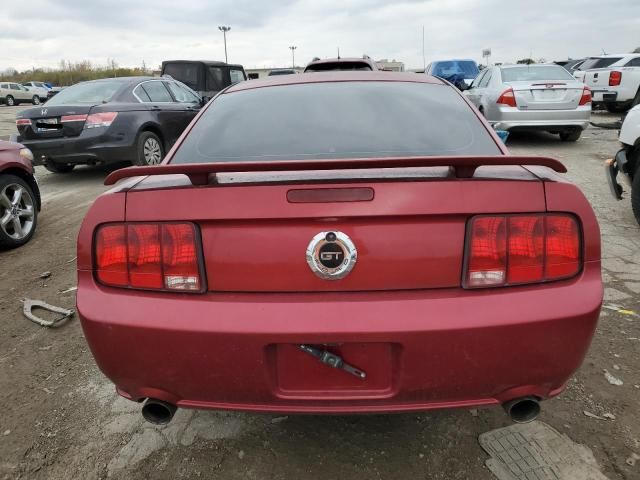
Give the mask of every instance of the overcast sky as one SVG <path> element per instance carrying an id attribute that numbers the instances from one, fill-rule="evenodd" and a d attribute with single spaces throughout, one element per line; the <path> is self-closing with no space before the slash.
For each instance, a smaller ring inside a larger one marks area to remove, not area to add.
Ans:
<path id="1" fill-rule="evenodd" d="M 123 66 L 147 65 L 155 68 L 163 59 L 199 59 L 224 60 L 223 38 L 218 25 L 229 25 L 228 41 L 229 61 L 240 63 L 246 67 L 289 66 L 291 62 L 290 44 L 296 46 L 296 64 L 303 65 L 315 56 L 324 57 L 335 56 L 339 46 L 341 56 L 359 56 L 365 53 L 376 59 L 389 58 L 403 61 L 408 68 L 422 68 L 422 28 L 424 24 L 426 62 L 440 58 L 469 57 L 480 61 L 482 48 L 492 48 L 491 62 L 512 61 L 531 56 L 536 59 L 556 60 L 603 53 L 629 52 L 640 45 L 640 0 L 386 0 L 161 0 L 147 1 L 123 0 L 31 0 L 27 2 L 3 0 L 0 19 L 0 70 L 7 68 L 56 67 L 62 59 L 73 61 L 88 60 L 105 66 L 110 57 Z"/>

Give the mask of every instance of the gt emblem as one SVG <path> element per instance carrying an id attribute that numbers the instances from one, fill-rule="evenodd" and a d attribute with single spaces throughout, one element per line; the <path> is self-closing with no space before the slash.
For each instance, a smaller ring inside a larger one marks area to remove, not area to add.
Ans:
<path id="1" fill-rule="evenodd" d="M 306 253 L 307 262 L 311 270 L 320 278 L 330 280 L 337 280 L 345 277 L 354 267 L 357 260 L 357 251 L 355 245 L 347 235 L 341 232 L 320 232 L 312 239 L 307 248 Z"/>

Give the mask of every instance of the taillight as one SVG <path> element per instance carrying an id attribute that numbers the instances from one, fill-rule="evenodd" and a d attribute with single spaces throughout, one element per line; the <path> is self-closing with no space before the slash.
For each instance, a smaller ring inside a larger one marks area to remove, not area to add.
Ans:
<path id="1" fill-rule="evenodd" d="M 30 119 L 16 119 L 16 126 L 30 126 L 32 123 Z"/>
<path id="2" fill-rule="evenodd" d="M 149 290 L 192 291 L 202 291 L 204 287 L 200 257 L 199 238 L 195 225 L 188 223 L 121 223 L 104 225 L 98 228 L 95 239 L 95 267 L 96 277 L 99 282 L 110 286 Z"/>
<path id="3" fill-rule="evenodd" d="M 514 285 L 543 282 L 574 277 L 581 269 L 581 232 L 577 220 L 573 216 L 565 214 L 528 214 L 524 215 L 478 216 L 471 219 L 468 226 L 463 284 L 464 288 L 475 288 Z"/>
<path id="4" fill-rule="evenodd" d="M 61 116 L 60 122 L 62 123 L 73 122 L 77 122 L 86 121 L 88 116 L 86 115 L 88 114 L 74 114 L 72 115 L 65 115 Z"/>
<path id="5" fill-rule="evenodd" d="M 592 102 L 592 94 L 590 88 L 585 86 L 583 89 L 582 95 L 579 102 L 579 105 L 582 106 Z"/>
<path id="6" fill-rule="evenodd" d="M 87 116 L 84 128 L 87 129 L 102 127 L 106 127 L 110 126 L 117 116 L 119 114 L 116 112 L 101 112 L 99 113 L 94 113 Z"/>
<path id="7" fill-rule="evenodd" d="M 502 104 L 507 105 L 512 107 L 516 107 L 517 106 L 514 92 L 512 88 L 509 88 L 503 92 L 498 98 L 496 103 L 498 104 Z"/>
<path id="8" fill-rule="evenodd" d="M 616 86 L 620 85 L 622 76 L 622 72 L 618 71 L 610 71 L 609 78 L 609 86 Z"/>

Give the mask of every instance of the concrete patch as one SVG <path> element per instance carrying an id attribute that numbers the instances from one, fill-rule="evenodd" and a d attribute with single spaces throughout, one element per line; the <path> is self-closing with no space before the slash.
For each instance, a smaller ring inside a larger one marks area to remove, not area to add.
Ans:
<path id="1" fill-rule="evenodd" d="M 500 480 L 607 480 L 607 477 L 602 474 L 592 453 L 587 447 L 575 443 L 568 437 L 562 434 L 543 422 L 537 421 L 525 424 L 518 424 L 484 433 L 479 436 L 479 444 L 492 457 L 485 462 L 488 469 Z"/>

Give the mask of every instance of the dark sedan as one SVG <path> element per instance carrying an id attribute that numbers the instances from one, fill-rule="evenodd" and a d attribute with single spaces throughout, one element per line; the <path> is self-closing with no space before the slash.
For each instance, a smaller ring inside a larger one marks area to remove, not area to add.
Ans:
<path id="1" fill-rule="evenodd" d="M 30 148 L 34 155 L 34 165 L 43 165 L 52 172 L 61 173 L 70 172 L 77 164 L 95 164 L 127 161 L 137 165 L 151 165 L 158 164 L 202 106 L 201 98 L 184 84 L 169 78 L 145 77 L 122 77 L 85 82 L 66 88 L 42 106 L 25 110 L 17 115 L 16 123 L 19 134 L 17 141 Z"/>

